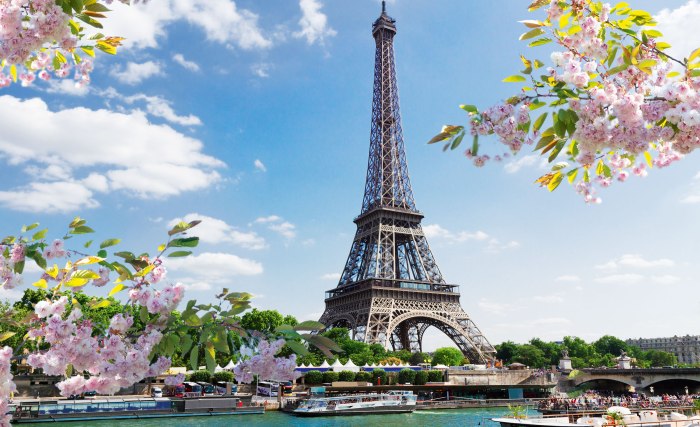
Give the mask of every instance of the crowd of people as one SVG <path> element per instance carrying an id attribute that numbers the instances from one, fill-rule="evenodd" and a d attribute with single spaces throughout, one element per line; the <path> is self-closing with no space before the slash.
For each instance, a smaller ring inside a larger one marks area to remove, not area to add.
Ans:
<path id="1" fill-rule="evenodd" d="M 619 406 L 644 409 L 649 408 L 664 408 L 693 406 L 695 399 L 699 399 L 700 395 L 686 394 L 662 394 L 651 396 L 641 393 L 630 393 L 622 395 L 616 395 L 590 390 L 575 398 L 563 397 L 553 397 L 541 401 L 539 405 L 539 410 L 552 411 L 603 410 L 611 406 Z"/>

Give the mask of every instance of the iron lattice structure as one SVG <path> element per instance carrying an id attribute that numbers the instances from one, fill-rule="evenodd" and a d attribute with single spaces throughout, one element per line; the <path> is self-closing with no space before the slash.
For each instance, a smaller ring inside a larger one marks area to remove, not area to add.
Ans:
<path id="1" fill-rule="evenodd" d="M 355 220 L 357 231 L 343 272 L 336 288 L 326 293 L 326 310 L 319 321 L 328 327 L 343 326 L 351 330 L 353 339 L 370 343 L 380 343 L 386 348 L 422 351 L 422 337 L 427 328 L 434 326 L 449 336 L 472 362 L 489 362 L 495 355 L 495 350 L 459 304 L 458 286 L 446 283 L 435 261 L 421 226 L 422 215 L 416 208 L 407 168 L 399 108 L 399 100 L 394 61 L 393 40 L 396 33 L 395 21 L 387 15 L 384 4 L 382 14 L 374 23 L 372 32 L 376 43 L 371 133 L 368 166 L 361 214 Z"/>

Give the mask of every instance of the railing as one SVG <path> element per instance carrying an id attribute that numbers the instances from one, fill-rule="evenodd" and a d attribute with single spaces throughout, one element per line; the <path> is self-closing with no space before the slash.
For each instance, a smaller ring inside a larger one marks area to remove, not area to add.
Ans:
<path id="1" fill-rule="evenodd" d="M 417 281 L 385 279 L 372 279 L 361 282 L 340 287 L 326 292 L 326 299 L 336 297 L 348 293 L 373 288 L 383 288 L 398 289 L 415 290 L 436 292 L 458 294 L 458 286 L 454 285 L 438 283 L 429 283 Z"/>

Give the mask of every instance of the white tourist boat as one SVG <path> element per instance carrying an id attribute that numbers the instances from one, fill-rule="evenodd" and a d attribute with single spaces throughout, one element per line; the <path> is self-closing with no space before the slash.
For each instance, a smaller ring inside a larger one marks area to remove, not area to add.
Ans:
<path id="1" fill-rule="evenodd" d="M 633 414 L 627 407 L 609 407 L 606 414 L 598 416 L 582 416 L 572 423 L 569 416 L 558 416 L 535 418 L 529 418 L 509 417 L 495 418 L 491 420 L 500 423 L 501 427 L 522 427 L 526 426 L 537 427 L 577 427 L 590 426 L 595 427 L 614 426 L 637 427 L 700 427 L 700 416 L 689 416 L 676 412 L 672 412 L 666 415 L 660 415 L 654 410 L 643 410 Z"/>
<path id="2" fill-rule="evenodd" d="M 414 412 L 416 405 L 417 396 L 409 391 L 391 391 L 381 394 L 375 393 L 333 397 L 325 397 L 311 398 L 302 402 L 291 414 L 299 416 L 325 416 L 348 415 L 361 415 Z"/>

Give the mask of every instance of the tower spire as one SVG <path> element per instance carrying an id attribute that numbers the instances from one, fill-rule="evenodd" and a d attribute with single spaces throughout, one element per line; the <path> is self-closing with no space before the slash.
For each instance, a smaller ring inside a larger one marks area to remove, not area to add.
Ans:
<path id="1" fill-rule="evenodd" d="M 386 2 L 383 0 L 382 3 L 382 13 L 386 13 Z"/>

